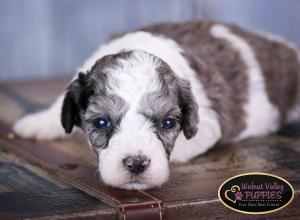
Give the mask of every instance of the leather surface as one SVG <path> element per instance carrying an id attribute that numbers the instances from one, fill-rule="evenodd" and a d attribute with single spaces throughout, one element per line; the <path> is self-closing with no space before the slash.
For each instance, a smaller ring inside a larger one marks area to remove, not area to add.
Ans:
<path id="1" fill-rule="evenodd" d="M 34 141 L 30 140 L 23 140 L 14 136 L 12 132 L 7 128 L 0 124 L 0 135 L 3 137 L 0 141 L 1 147 L 11 150 L 32 162 L 37 163 L 44 168 L 54 173 L 65 181 L 75 186 L 99 199 L 103 200 L 108 204 L 116 208 L 120 211 L 119 218 L 125 220 L 131 220 L 140 219 L 143 215 L 145 220 L 151 220 L 162 219 L 161 201 L 146 192 L 140 191 L 132 191 L 122 190 L 106 186 L 100 183 L 99 178 L 95 175 L 96 167 L 86 164 L 52 148 L 46 145 L 41 145 Z"/>

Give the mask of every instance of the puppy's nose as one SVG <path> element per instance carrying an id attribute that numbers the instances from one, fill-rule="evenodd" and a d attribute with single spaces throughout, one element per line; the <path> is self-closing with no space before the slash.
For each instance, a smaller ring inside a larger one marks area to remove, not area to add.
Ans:
<path id="1" fill-rule="evenodd" d="M 124 159 L 123 158 L 123 163 L 127 170 L 128 169 L 131 173 L 135 174 L 138 174 L 143 172 L 146 169 L 150 162 L 150 158 L 149 160 L 147 157 L 140 155 L 136 156 L 134 156 L 128 157 Z"/>

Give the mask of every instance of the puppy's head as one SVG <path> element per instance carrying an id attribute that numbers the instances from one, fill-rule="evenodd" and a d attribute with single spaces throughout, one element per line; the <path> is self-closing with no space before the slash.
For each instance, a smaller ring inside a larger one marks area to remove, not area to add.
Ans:
<path id="1" fill-rule="evenodd" d="M 91 146 L 98 158 L 101 177 L 104 183 L 121 188 L 132 189 L 146 189 L 161 185 L 168 179 L 169 171 L 169 157 L 179 133 L 182 130 L 188 139 L 195 135 L 197 130 L 196 125 L 198 121 L 197 106 L 191 93 L 189 83 L 181 79 L 178 79 L 167 64 L 157 57 L 142 51 L 131 51 L 105 56 L 97 61 L 87 74 L 80 73 L 77 78 L 70 86 L 66 92 L 62 110 L 62 125 L 68 133 L 72 131 L 74 125 L 82 128 L 89 140 Z"/>

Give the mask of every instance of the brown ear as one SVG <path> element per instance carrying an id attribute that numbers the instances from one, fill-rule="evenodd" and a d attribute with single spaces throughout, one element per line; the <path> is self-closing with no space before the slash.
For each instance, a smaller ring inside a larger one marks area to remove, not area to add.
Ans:
<path id="1" fill-rule="evenodd" d="M 182 126 L 183 132 L 186 138 L 189 139 L 196 135 L 198 129 L 197 125 L 199 121 L 198 112 L 198 106 L 195 100 L 195 98 L 191 91 L 190 84 L 189 82 L 185 80 L 180 79 L 178 80 L 179 90 L 179 102 L 181 107 L 182 115 Z"/>
<path id="2" fill-rule="evenodd" d="M 68 88 L 64 98 L 62 109 L 61 117 L 61 121 L 62 125 L 65 130 L 66 133 L 71 133 L 72 130 L 74 125 L 80 127 L 81 125 L 80 110 L 82 109 L 86 109 L 88 99 L 92 92 L 91 86 L 88 86 L 87 78 L 87 74 L 79 73 L 77 79 L 71 83 L 71 84 Z"/>

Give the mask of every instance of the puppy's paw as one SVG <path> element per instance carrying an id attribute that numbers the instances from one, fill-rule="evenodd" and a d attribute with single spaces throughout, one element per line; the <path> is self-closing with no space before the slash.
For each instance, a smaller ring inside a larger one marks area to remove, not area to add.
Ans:
<path id="1" fill-rule="evenodd" d="M 23 117 L 16 122 L 13 127 L 13 131 L 20 136 L 24 138 L 33 138 L 47 140 L 52 140 L 58 138 L 60 138 L 66 136 L 65 132 L 60 122 L 60 116 L 56 114 L 53 114 L 50 110 L 46 110 L 41 112 L 27 115 Z"/>
<path id="2" fill-rule="evenodd" d="M 186 157 L 185 155 L 174 153 L 172 151 L 170 158 L 170 162 L 173 163 L 184 163 L 188 162 L 191 158 L 190 157 Z"/>

